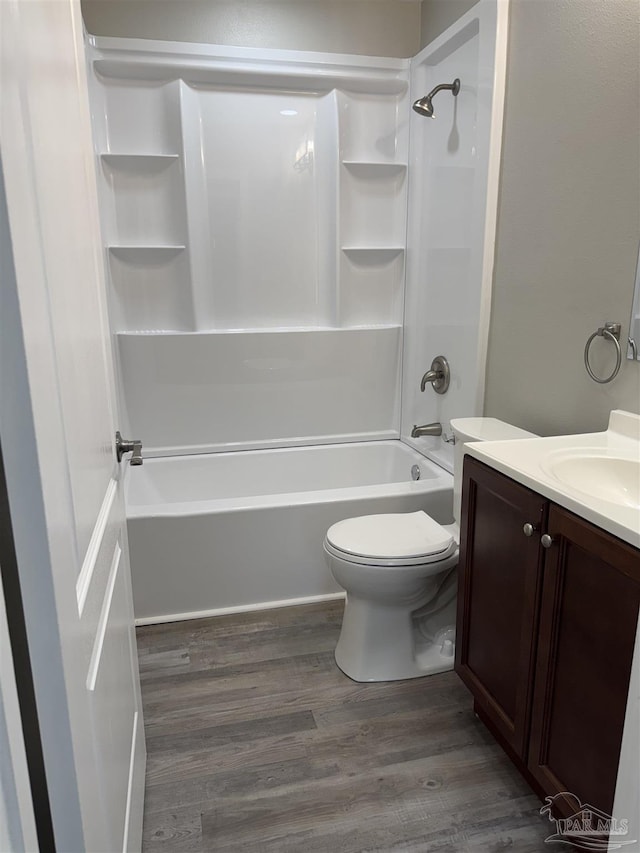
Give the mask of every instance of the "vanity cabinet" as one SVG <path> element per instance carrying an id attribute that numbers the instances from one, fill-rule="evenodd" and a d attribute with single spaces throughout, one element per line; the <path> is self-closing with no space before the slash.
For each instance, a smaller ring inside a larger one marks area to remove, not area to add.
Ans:
<path id="1" fill-rule="evenodd" d="M 464 468 L 460 557 L 456 670 L 474 696 L 474 708 L 539 794 L 545 796 L 568 790 L 584 802 L 610 813 L 612 809 L 640 600 L 640 555 L 639 551 L 467 455 Z M 571 813 L 572 803 L 560 803 L 559 812 Z"/>
<path id="2" fill-rule="evenodd" d="M 534 535 L 544 526 L 546 501 L 537 494 L 491 469 L 466 457 L 465 461 L 459 570 L 457 670 L 474 695 L 477 710 L 516 755 L 524 755 L 530 727 L 531 693 L 535 659 L 534 639 L 537 629 L 542 556 L 538 547 L 539 535 Z M 531 524 L 535 534 L 528 537 L 523 534 L 524 523 Z"/>

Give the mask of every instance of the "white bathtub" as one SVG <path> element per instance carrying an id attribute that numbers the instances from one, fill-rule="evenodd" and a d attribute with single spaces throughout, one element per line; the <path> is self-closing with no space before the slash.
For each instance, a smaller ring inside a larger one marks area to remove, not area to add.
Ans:
<path id="1" fill-rule="evenodd" d="M 452 476 L 398 440 L 383 441 L 147 459 L 142 467 L 128 468 L 126 496 L 135 614 L 139 623 L 173 620 L 314 601 L 342 595 L 325 564 L 322 544 L 327 527 L 340 519 L 367 514 L 423 509 L 442 524 L 452 521 Z M 420 466 L 421 478 L 413 482 L 410 470 L 415 463 Z"/>

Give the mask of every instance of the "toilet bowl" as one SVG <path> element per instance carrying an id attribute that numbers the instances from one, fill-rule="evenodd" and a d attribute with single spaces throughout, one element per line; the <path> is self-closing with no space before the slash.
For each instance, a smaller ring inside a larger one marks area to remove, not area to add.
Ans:
<path id="1" fill-rule="evenodd" d="M 389 681 L 419 677 L 452 669 L 454 656 L 457 573 L 462 467 L 465 442 L 530 438 L 533 434 L 491 418 L 454 419 L 451 423 L 456 438 L 454 468 L 454 524 L 441 525 L 424 512 L 381 514 L 347 519 L 330 526 L 323 545 L 327 562 L 336 581 L 347 593 L 341 632 L 335 652 L 336 663 L 345 674 L 357 682 Z"/>

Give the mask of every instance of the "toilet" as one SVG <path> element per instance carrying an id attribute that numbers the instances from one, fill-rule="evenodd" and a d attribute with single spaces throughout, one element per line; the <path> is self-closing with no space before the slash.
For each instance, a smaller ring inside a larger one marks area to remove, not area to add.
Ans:
<path id="1" fill-rule="evenodd" d="M 531 438 L 533 434 L 493 418 L 463 418 L 450 421 L 456 439 L 454 461 L 454 523 L 442 526 L 423 511 L 363 516 L 340 521 L 328 528 L 323 547 L 328 564 L 336 581 L 347 593 L 341 632 L 335 652 L 336 663 L 345 674 L 357 682 L 391 681 L 419 677 L 452 669 L 454 661 L 458 547 L 464 446 L 466 442 Z"/>

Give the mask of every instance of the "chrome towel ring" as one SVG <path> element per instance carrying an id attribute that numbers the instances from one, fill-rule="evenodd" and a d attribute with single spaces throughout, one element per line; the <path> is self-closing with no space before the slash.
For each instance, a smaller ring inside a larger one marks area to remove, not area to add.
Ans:
<path id="1" fill-rule="evenodd" d="M 621 323 L 616 323 L 606 322 L 603 327 L 598 328 L 595 332 L 591 334 L 586 343 L 584 353 L 584 361 L 585 367 L 591 379 L 597 383 L 602 384 L 606 384 L 612 381 L 617 375 L 621 367 L 622 355 L 621 349 L 619 341 L 621 328 Z M 616 348 L 616 365 L 612 373 L 607 378 L 600 378 L 596 376 L 591 368 L 589 361 L 589 351 L 592 341 L 598 336 L 603 337 L 613 342 Z"/>

